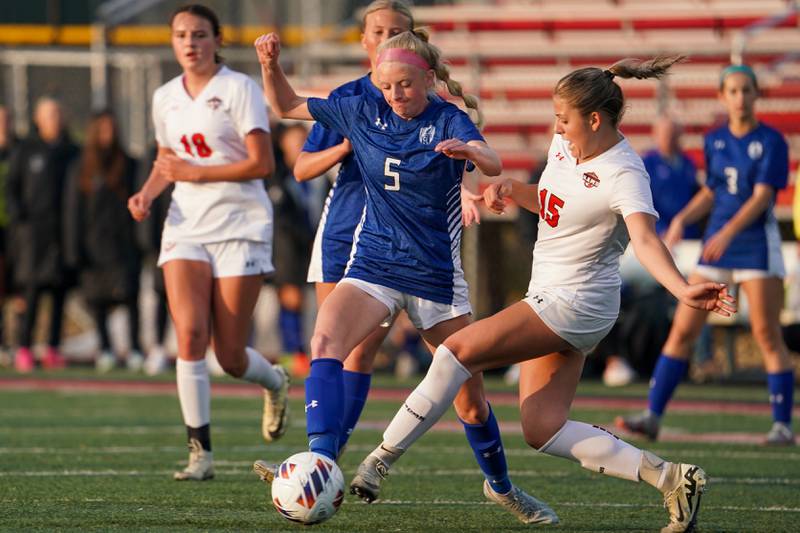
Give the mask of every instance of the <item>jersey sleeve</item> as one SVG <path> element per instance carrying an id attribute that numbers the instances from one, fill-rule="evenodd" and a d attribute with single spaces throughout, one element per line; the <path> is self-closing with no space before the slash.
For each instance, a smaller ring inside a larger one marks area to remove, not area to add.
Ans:
<path id="1" fill-rule="evenodd" d="M 453 138 L 458 139 L 466 143 L 474 140 L 486 142 L 484 138 L 470 118 L 467 114 L 459 109 L 452 117 L 449 122 L 445 134 L 445 139 Z"/>
<path id="2" fill-rule="evenodd" d="M 258 129 L 268 133 L 270 132 L 269 120 L 267 111 L 268 106 L 262 93 L 257 84 L 247 77 L 238 89 L 237 97 L 233 99 L 230 111 L 231 116 L 235 124 L 235 128 L 242 138 L 251 132 Z"/>
<path id="3" fill-rule="evenodd" d="M 152 110 L 152 116 L 156 141 L 160 147 L 168 148 L 167 136 L 163 110 L 163 105 L 164 99 L 162 90 L 158 90 L 153 93 Z"/>
<path id="4" fill-rule="evenodd" d="M 624 218 L 631 214 L 640 212 L 653 215 L 658 219 L 658 214 L 654 207 L 649 180 L 644 170 L 638 171 L 633 168 L 623 168 L 616 177 L 610 200 L 610 209 Z"/>
<path id="5" fill-rule="evenodd" d="M 762 157 L 763 164 L 759 166 L 759 169 L 755 179 L 756 184 L 760 183 L 769 185 L 778 190 L 785 188 L 787 184 L 789 169 L 789 163 L 788 146 L 782 136 L 776 134 L 765 148 Z"/>
<path id="6" fill-rule="evenodd" d="M 329 129 L 318 122 L 313 125 L 302 149 L 303 152 L 318 152 L 340 144 L 344 141 L 344 137 L 338 133 Z"/>
<path id="7" fill-rule="evenodd" d="M 313 118 L 327 128 L 344 137 L 349 137 L 354 118 L 359 112 L 359 106 L 363 97 L 359 96 L 320 98 L 308 98 L 307 103 L 308 109 Z"/>
<path id="8" fill-rule="evenodd" d="M 705 186 L 713 190 L 716 184 L 715 179 L 716 177 L 712 160 L 712 149 L 713 141 L 708 135 L 704 139 L 704 156 L 706 175 Z"/>

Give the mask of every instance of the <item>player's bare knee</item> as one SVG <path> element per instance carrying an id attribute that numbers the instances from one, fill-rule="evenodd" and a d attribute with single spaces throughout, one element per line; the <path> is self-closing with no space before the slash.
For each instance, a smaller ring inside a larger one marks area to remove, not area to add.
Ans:
<path id="1" fill-rule="evenodd" d="M 525 418 L 523 424 L 523 436 L 527 444 L 533 448 L 538 449 L 542 447 L 563 427 L 567 420 L 566 414 L 552 413 L 543 413 L 537 416 Z"/>
<path id="2" fill-rule="evenodd" d="M 176 328 L 176 333 L 179 352 L 196 355 L 200 355 L 204 354 L 208 343 L 208 333 L 206 329 L 198 326 L 191 325 L 189 326 L 180 326 Z"/>
<path id="3" fill-rule="evenodd" d="M 344 356 L 343 349 L 340 342 L 327 333 L 315 331 L 310 341 L 311 354 L 315 357 L 328 357 L 341 359 Z"/>

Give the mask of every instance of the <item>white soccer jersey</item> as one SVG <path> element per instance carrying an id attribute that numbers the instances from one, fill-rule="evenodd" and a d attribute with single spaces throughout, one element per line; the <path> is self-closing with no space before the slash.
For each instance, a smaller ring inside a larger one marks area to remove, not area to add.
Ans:
<path id="1" fill-rule="evenodd" d="M 270 131 L 265 100 L 258 85 L 245 75 L 223 66 L 193 100 L 185 89 L 182 76 L 178 76 L 156 90 L 153 97 L 153 115 L 157 141 L 160 147 L 170 148 L 178 157 L 197 165 L 223 165 L 247 159 L 245 136 L 254 130 Z M 163 240 L 198 243 L 211 243 L 235 239 L 268 242 L 272 239 L 272 208 L 261 179 L 234 182 L 230 181 L 198 183 L 176 182 L 164 229 Z"/>
<path id="2" fill-rule="evenodd" d="M 619 260 L 629 241 L 629 236 L 623 219 L 631 213 L 642 212 L 658 216 L 654 208 L 649 183 L 649 178 L 641 159 L 625 138 L 607 151 L 585 163 L 578 164 L 570 152 L 568 143 L 558 133 L 554 138 L 550 148 L 546 167 L 541 177 L 538 188 L 540 208 L 537 241 L 534 247 L 532 276 L 528 294 L 534 294 L 537 287 L 557 288 L 576 308 L 596 316 L 611 318 L 618 314 L 621 279 L 619 273 Z"/>

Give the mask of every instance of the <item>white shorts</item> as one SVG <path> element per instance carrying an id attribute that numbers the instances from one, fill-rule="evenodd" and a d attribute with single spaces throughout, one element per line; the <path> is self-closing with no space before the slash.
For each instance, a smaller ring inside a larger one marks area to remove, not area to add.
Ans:
<path id="1" fill-rule="evenodd" d="M 578 310 L 572 303 L 574 294 L 564 289 L 554 288 L 535 288 L 523 301 L 529 305 L 539 317 L 550 329 L 574 348 L 585 354 L 593 350 L 600 341 L 605 337 L 615 324 L 616 317 L 610 318 L 593 315 Z"/>
<path id="2" fill-rule="evenodd" d="M 389 324 L 399 310 L 404 309 L 413 325 L 420 330 L 426 330 L 444 321 L 471 313 L 471 306 L 466 296 L 456 293 L 453 304 L 443 304 L 405 293 L 380 285 L 353 278 L 344 277 L 339 283 L 348 283 L 360 289 L 384 304 L 389 310 L 389 316 L 383 324 Z"/>
<path id="3" fill-rule="evenodd" d="M 723 283 L 730 285 L 757 279 L 762 279 L 774 277 L 783 279 L 785 275 L 782 261 L 775 266 L 772 263 L 769 270 L 751 269 L 732 269 L 722 268 L 705 265 L 697 265 L 694 272 L 714 282 Z"/>
<path id="4" fill-rule="evenodd" d="M 245 240 L 230 240 L 206 244 L 194 243 L 162 241 L 158 262 L 159 268 L 171 260 L 188 260 L 208 262 L 211 266 L 213 278 L 234 277 L 253 275 L 263 275 L 275 272 L 272 263 L 272 248 L 271 243 Z"/>

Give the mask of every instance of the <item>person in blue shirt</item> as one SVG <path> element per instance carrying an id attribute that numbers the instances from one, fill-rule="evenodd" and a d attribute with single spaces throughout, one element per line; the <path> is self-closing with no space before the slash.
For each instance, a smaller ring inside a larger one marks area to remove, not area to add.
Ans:
<path id="1" fill-rule="evenodd" d="M 470 323 L 471 310 L 460 260 L 461 221 L 461 180 L 468 160 L 486 175 L 498 175 L 502 168 L 498 155 L 488 146 L 468 115 L 452 104 L 432 95 L 437 81 L 447 86 L 449 93 L 462 98 L 468 107 L 477 110 L 477 101 L 463 92 L 441 61 L 440 52 L 429 43 L 426 31 L 403 32 L 379 46 L 375 72 L 383 100 L 361 95 L 323 99 L 298 97 L 289 84 L 278 62 L 280 43 L 276 34 L 265 35 L 256 40 L 265 93 L 274 111 L 283 118 L 315 120 L 349 139 L 366 191 L 366 205 L 357 227 L 346 273 L 321 306 L 311 341 L 312 363 L 305 385 L 307 428 L 310 450 L 335 460 L 339 452 L 344 400 L 342 362 L 355 347 L 402 308 L 428 344 L 434 346 Z M 558 521 L 551 509 L 510 483 L 498 426 L 485 397 L 480 373 L 465 384 L 453 403 L 495 500 L 527 523 Z M 378 484 L 373 492 L 357 493 L 370 502 L 377 497 Z"/>
<path id="2" fill-rule="evenodd" d="M 656 230 L 659 235 L 665 235 L 673 218 L 688 204 L 700 188 L 697 178 L 697 170 L 690 158 L 680 148 L 680 126 L 669 116 L 663 115 L 658 118 L 653 127 L 653 136 L 657 146 L 643 155 L 642 159 L 649 176 L 654 205 L 659 215 L 656 225 Z M 684 239 L 699 239 L 701 235 L 700 228 L 696 223 L 685 227 Z"/>
<path id="3" fill-rule="evenodd" d="M 752 334 L 764 357 L 774 424 L 764 440 L 766 445 L 791 445 L 795 443 L 791 425 L 791 414 L 793 403 L 794 375 L 789 354 L 782 337 L 779 315 L 782 306 L 784 269 L 778 225 L 773 212 L 776 192 L 786 186 L 789 167 L 788 146 L 780 132 L 758 121 L 755 115 L 755 103 L 759 95 L 756 75 L 748 65 L 731 65 L 721 72 L 719 98 L 727 110 L 728 122 L 705 136 L 706 183 L 685 208 L 674 217 L 664 239 L 670 245 L 680 240 L 687 226 L 709 214 L 699 265 L 690 278 L 691 283 L 705 280 L 739 284 L 747 297 Z M 655 440 L 658 436 L 661 416 L 688 368 L 688 358 L 709 313 L 679 303 L 670 333 L 654 370 L 650 388 L 648 409 L 643 413 L 617 419 L 617 426 Z"/>

